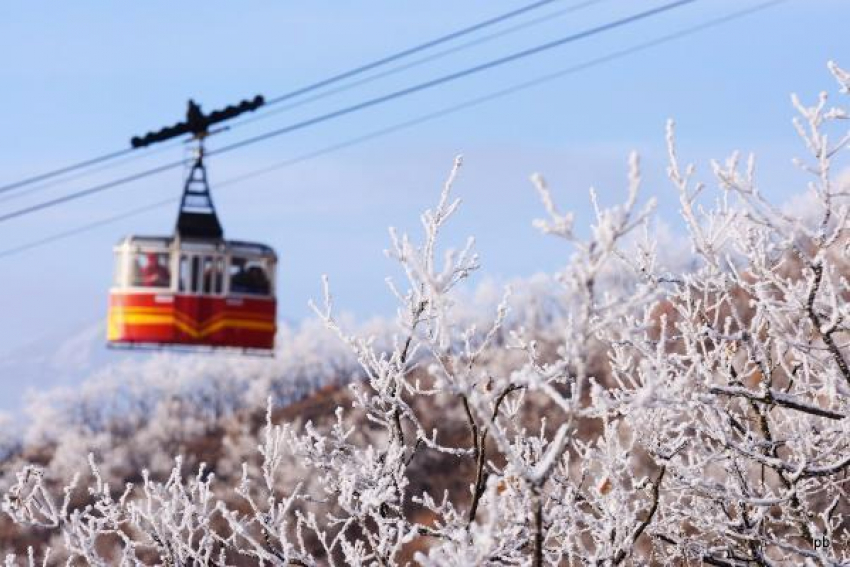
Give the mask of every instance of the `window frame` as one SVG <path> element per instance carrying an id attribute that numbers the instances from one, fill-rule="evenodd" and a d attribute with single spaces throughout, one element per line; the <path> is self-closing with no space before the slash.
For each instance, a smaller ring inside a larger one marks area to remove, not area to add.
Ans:
<path id="1" fill-rule="evenodd" d="M 114 268 L 111 289 L 118 290 L 122 290 L 128 287 L 129 257 L 127 246 L 124 244 L 113 248 L 113 266 Z"/>
<path id="2" fill-rule="evenodd" d="M 205 291 L 204 270 L 207 260 L 209 260 L 214 269 L 226 265 L 226 255 L 219 252 L 195 250 L 190 251 L 180 250 L 175 255 L 177 259 L 178 273 L 176 292 L 182 295 L 223 297 L 226 295 L 223 275 L 217 287 L 214 280 L 210 291 Z M 184 258 L 190 267 L 189 280 L 191 290 L 181 288 L 183 281 L 183 262 Z"/>

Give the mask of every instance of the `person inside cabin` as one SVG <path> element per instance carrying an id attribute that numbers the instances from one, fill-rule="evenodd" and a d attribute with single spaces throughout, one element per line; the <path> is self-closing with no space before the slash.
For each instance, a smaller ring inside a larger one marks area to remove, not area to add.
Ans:
<path id="1" fill-rule="evenodd" d="M 143 257 L 137 255 L 136 278 L 136 284 L 145 287 L 168 287 L 170 284 L 170 271 L 167 265 L 167 254 L 148 253 Z"/>
<path id="2" fill-rule="evenodd" d="M 250 283 L 251 293 L 266 295 L 268 295 L 270 290 L 269 281 L 263 268 L 257 265 L 252 265 L 247 272 L 248 279 Z"/>
<path id="3" fill-rule="evenodd" d="M 231 259 L 230 272 L 230 291 L 238 293 L 250 293 L 250 283 L 246 267 L 246 259 L 235 257 Z"/>
<path id="4" fill-rule="evenodd" d="M 270 283 L 263 267 L 255 262 L 248 262 L 248 260 L 243 258 L 233 258 L 231 261 L 231 268 L 230 291 L 237 293 L 242 293 L 260 295 L 268 295 L 270 292 Z"/>

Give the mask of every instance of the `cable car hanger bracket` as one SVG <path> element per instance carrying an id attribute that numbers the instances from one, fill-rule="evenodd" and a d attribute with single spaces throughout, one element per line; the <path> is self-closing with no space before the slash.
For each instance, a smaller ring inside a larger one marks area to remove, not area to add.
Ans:
<path id="1" fill-rule="evenodd" d="M 204 162 L 204 140 L 209 136 L 228 129 L 224 127 L 210 131 L 211 126 L 255 110 L 266 102 L 260 94 L 250 100 L 244 100 L 237 104 L 204 114 L 200 106 L 191 99 L 188 102 L 185 121 L 131 139 L 131 145 L 134 149 L 165 141 L 186 134 L 191 134 L 191 140 L 197 142 L 194 162 L 185 181 L 175 231 L 178 237 L 194 239 L 223 239 L 223 229 L 217 215 L 208 184 L 206 169 Z"/>

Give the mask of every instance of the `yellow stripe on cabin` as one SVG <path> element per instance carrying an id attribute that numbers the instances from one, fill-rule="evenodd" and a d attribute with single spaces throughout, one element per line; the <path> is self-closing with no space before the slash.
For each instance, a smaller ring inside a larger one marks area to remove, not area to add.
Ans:
<path id="1" fill-rule="evenodd" d="M 108 329 L 108 339 L 120 339 L 120 327 L 127 325 L 144 326 L 164 325 L 169 326 L 175 326 L 181 331 L 194 338 L 201 338 L 225 329 L 240 329 L 273 332 L 277 329 L 274 321 L 259 321 L 255 319 L 251 319 L 232 317 L 226 317 L 201 326 L 183 321 L 181 317 L 176 317 L 172 314 L 128 313 L 129 310 L 116 310 L 110 313 Z"/>

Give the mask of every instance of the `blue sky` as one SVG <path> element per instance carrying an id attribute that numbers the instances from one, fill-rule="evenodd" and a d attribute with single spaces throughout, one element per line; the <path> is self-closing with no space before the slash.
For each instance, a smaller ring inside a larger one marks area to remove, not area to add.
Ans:
<path id="1" fill-rule="evenodd" d="M 674 195 L 663 179 L 665 119 L 676 118 L 683 156 L 707 172 L 707 160 L 740 149 L 758 153 L 764 191 L 780 201 L 804 189 L 789 160 L 802 152 L 791 126 L 791 91 L 811 100 L 820 90 L 835 90 L 824 63 L 830 58 L 842 63 L 849 46 L 850 1 L 792 0 L 744 19 L 417 126 L 216 191 L 216 182 L 318 149 L 658 37 L 759 2 L 748 0 L 703 0 L 647 21 L 582 41 L 447 85 L 210 160 L 210 177 L 227 236 L 267 242 L 279 251 L 280 316 L 294 321 L 308 315 L 307 300 L 320 295 L 320 274 L 329 273 L 339 307 L 360 317 L 392 313 L 393 303 L 383 279 L 394 268 L 384 256 L 388 225 L 416 231 L 419 211 L 432 204 L 455 154 L 464 153 L 466 164 L 455 190 L 465 203 L 445 242 L 458 244 L 474 233 L 487 275 L 502 279 L 557 269 L 570 250 L 535 233 L 530 223 L 541 211 L 527 176 L 539 170 L 548 176 L 562 207 L 587 218 L 587 187 L 595 184 L 604 202 L 614 202 L 624 193 L 626 156 L 634 148 L 644 156 L 645 196 L 660 196 L 662 217 L 675 225 Z M 365 0 L 359 2 L 159 1 L 127 3 L 60 2 L 4 3 L 0 10 L 0 90 L 0 184 L 127 146 L 130 137 L 178 121 L 190 96 L 209 110 L 260 93 L 270 97 L 523 5 L 520 1 L 412 2 Z M 125 233 L 170 233 L 177 210 L 170 206 L 0 260 L 0 356 L 34 343 L 47 350 L 103 319 L 111 271 L 111 246 Z M 209 142 L 212 148 L 660 5 L 662 1 L 607 0 L 433 62 L 220 135 Z M 3 249 L 180 193 L 182 172 L 176 170 L 65 206 L 0 224 Z M 181 157 L 185 149 L 177 148 L 19 199 L 0 201 L 0 213 Z M 577 0 L 560 0 L 516 22 L 562 11 Z"/>

